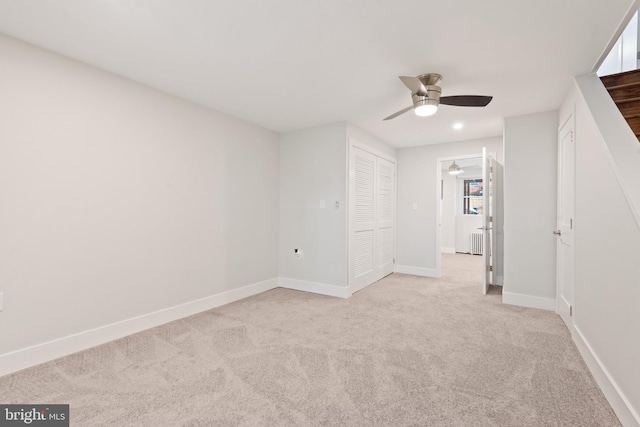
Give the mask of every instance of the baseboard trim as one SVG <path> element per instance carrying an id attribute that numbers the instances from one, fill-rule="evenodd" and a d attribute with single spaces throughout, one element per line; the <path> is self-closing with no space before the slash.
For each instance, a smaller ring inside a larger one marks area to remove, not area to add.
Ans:
<path id="1" fill-rule="evenodd" d="M 278 287 L 278 279 L 274 278 L 269 280 L 246 286 L 142 315 L 39 344 L 0 355 L 0 376 L 5 375 L 103 344 L 142 331 L 214 308 L 273 289 Z"/>
<path id="2" fill-rule="evenodd" d="M 456 249 L 452 247 L 441 247 L 441 253 L 447 253 L 454 254 L 456 253 Z"/>
<path id="3" fill-rule="evenodd" d="M 409 274 L 419 276 L 428 277 L 432 277 L 436 278 L 438 277 L 436 269 L 410 266 L 398 265 L 396 264 L 395 268 L 395 272 L 398 273 Z"/>
<path id="4" fill-rule="evenodd" d="M 553 298 L 549 298 L 506 292 L 503 289 L 502 298 L 502 302 L 506 304 L 546 310 L 552 311 L 556 312 L 556 300 Z"/>
<path id="5" fill-rule="evenodd" d="M 577 347 L 596 381 L 600 387 L 623 426 L 640 426 L 640 416 L 638 412 L 632 405 L 621 390 L 593 349 L 584 335 L 575 324 L 573 330 L 572 337 Z"/>
<path id="6" fill-rule="evenodd" d="M 279 286 L 283 288 L 314 293 L 329 296 L 343 298 L 347 298 L 351 296 L 349 288 L 340 286 L 302 280 L 283 277 L 279 277 Z"/>

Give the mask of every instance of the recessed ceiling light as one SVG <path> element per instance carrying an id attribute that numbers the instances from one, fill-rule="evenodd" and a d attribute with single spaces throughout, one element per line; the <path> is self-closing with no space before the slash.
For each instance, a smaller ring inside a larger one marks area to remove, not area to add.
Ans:
<path id="1" fill-rule="evenodd" d="M 460 122 L 458 122 L 453 124 L 453 129 L 454 129 L 458 130 L 463 128 L 464 126 L 464 124 Z"/>

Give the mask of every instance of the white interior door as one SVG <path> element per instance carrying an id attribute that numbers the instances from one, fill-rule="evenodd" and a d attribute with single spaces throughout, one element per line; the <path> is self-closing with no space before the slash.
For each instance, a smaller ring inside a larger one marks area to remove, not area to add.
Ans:
<path id="1" fill-rule="evenodd" d="M 349 281 L 352 294 L 394 271 L 395 245 L 395 182 L 396 172 L 395 163 L 355 146 L 350 146 L 350 175 L 349 190 L 350 198 L 349 215 L 350 219 L 349 250 Z"/>
<path id="2" fill-rule="evenodd" d="M 378 256 L 376 260 L 379 278 L 378 279 L 394 272 L 395 225 L 395 164 L 384 159 L 377 157 L 377 202 L 376 233 Z"/>
<path id="3" fill-rule="evenodd" d="M 499 189 L 497 176 L 498 174 L 498 168 L 496 159 L 490 155 L 489 160 L 490 173 L 489 174 L 490 179 L 489 186 L 489 205 L 490 209 L 489 216 L 489 228 L 488 232 L 489 236 L 489 254 L 490 258 L 489 263 L 489 275 L 490 279 L 489 283 L 492 285 L 497 285 L 497 253 L 498 255 L 497 244 L 498 239 L 497 234 L 497 202 Z"/>
<path id="4" fill-rule="evenodd" d="M 573 312 L 572 308 L 574 299 L 574 219 L 575 187 L 575 147 L 573 123 L 573 115 L 559 130 L 558 159 L 558 175 L 557 228 L 554 232 L 557 237 L 557 311 L 569 329 L 572 329 L 573 322 L 572 318 Z"/>
<path id="5" fill-rule="evenodd" d="M 352 147 L 350 159 L 350 171 L 351 179 L 350 186 L 351 198 L 350 214 L 351 218 L 350 253 L 350 279 L 353 292 L 376 280 L 375 263 L 375 240 L 376 224 L 375 219 L 376 195 L 375 186 L 376 164 L 376 156 L 358 148 Z"/>
<path id="6" fill-rule="evenodd" d="M 483 233 L 483 251 L 482 255 L 483 259 L 482 288 L 483 294 L 487 294 L 490 284 L 492 284 L 492 262 L 491 258 L 492 240 L 492 235 L 493 229 L 492 224 L 492 207 L 495 197 L 492 197 L 492 163 L 493 159 L 487 155 L 486 146 L 482 150 L 483 180 L 483 223 L 482 227 Z M 495 211 L 494 205 L 493 210 Z"/>

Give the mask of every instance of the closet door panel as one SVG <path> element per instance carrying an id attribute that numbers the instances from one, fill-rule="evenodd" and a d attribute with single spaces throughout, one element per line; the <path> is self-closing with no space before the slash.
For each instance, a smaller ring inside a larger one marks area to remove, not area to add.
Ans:
<path id="1" fill-rule="evenodd" d="M 393 272 L 395 252 L 395 163 L 352 145 L 350 149 L 349 190 L 350 203 L 349 261 L 349 270 L 351 291 L 355 292 Z"/>
<path id="2" fill-rule="evenodd" d="M 378 254 L 377 261 L 378 279 L 392 273 L 394 268 L 395 226 L 395 165 L 389 161 L 381 158 L 377 158 L 377 180 L 376 185 L 378 196 L 376 224 L 377 234 L 376 247 Z"/>
<path id="3" fill-rule="evenodd" d="M 354 285 L 359 289 L 367 284 L 375 275 L 376 265 L 375 242 L 376 224 L 375 220 L 376 212 L 375 208 L 376 204 L 375 178 L 376 170 L 376 156 L 355 147 L 351 157 L 351 171 L 352 177 L 351 184 L 352 196 L 351 211 L 352 217 L 351 254 L 351 277 Z"/>

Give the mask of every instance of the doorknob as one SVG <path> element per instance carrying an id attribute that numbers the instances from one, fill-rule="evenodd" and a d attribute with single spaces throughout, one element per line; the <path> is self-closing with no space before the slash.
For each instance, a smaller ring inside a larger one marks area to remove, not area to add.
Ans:
<path id="1" fill-rule="evenodd" d="M 553 233 L 554 235 L 561 236 L 562 232 L 561 234 L 561 230 L 554 230 Z"/>

